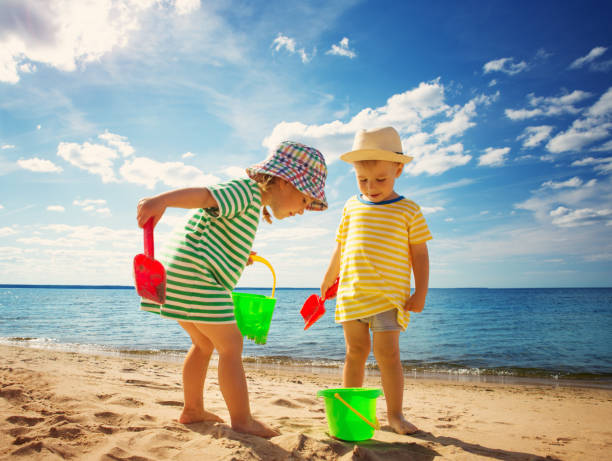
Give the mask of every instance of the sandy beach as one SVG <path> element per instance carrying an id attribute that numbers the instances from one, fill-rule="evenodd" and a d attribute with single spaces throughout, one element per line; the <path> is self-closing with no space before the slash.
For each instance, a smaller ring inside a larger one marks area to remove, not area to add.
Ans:
<path id="1" fill-rule="evenodd" d="M 369 441 L 357 443 L 337 440 L 328 435 L 323 401 L 315 396 L 319 389 L 339 387 L 339 371 L 323 372 L 291 366 L 265 367 L 246 364 L 253 414 L 282 431 L 280 436 L 268 440 L 235 432 L 226 424 L 215 423 L 179 424 L 176 420 L 182 406 L 181 364 L 132 357 L 92 355 L 0 345 L 0 459 L 49 460 L 69 459 L 84 460 L 347 460 L 353 459 L 374 460 L 490 459 L 517 460 L 549 459 L 572 460 L 612 460 L 612 390 L 535 384 L 496 384 L 407 378 L 405 389 L 405 413 L 422 431 L 410 436 L 396 435 L 386 424 L 384 397 L 378 400 L 377 409 L 382 428 Z M 216 370 L 213 364 L 205 388 L 207 408 L 228 421 L 228 415 L 217 385 Z M 368 376 L 366 386 L 379 387 L 378 377 Z"/>

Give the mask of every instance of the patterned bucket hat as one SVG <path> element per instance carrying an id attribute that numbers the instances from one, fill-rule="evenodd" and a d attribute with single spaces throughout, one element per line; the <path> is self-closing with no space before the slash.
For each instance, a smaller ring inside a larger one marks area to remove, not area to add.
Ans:
<path id="1" fill-rule="evenodd" d="M 248 176 L 253 179 L 259 174 L 265 174 L 282 178 L 290 183 L 301 192 L 314 199 L 308 208 L 309 210 L 320 211 L 325 210 L 328 206 L 324 191 L 327 169 L 324 157 L 317 149 L 292 141 L 284 141 L 277 146 L 276 150 L 263 161 L 246 169 Z"/>

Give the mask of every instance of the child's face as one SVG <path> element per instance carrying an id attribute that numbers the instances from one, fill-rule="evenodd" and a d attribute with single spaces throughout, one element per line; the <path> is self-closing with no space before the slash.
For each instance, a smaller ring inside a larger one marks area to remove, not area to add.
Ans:
<path id="1" fill-rule="evenodd" d="M 385 161 L 363 161 L 354 163 L 354 168 L 359 189 L 364 199 L 376 203 L 385 201 L 397 197 L 397 194 L 393 191 L 395 179 L 401 175 L 403 168 L 403 164 Z"/>
<path id="2" fill-rule="evenodd" d="M 296 215 L 301 215 L 308 206 L 312 203 L 313 199 L 297 190 L 293 185 L 283 180 L 280 180 L 277 185 L 277 190 L 271 195 L 269 204 L 273 214 L 276 219 L 282 219 Z"/>

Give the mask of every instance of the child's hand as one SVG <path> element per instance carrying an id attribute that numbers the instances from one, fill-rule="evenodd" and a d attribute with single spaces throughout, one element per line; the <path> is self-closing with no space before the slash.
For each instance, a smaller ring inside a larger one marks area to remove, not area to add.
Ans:
<path id="1" fill-rule="evenodd" d="M 334 277 L 332 280 L 328 280 L 327 277 L 323 282 L 321 286 L 321 293 L 320 297 L 323 298 L 325 297 L 325 294 L 330 287 L 334 284 L 336 279 Z M 332 298 L 335 297 L 334 295 Z"/>
<path id="2" fill-rule="evenodd" d="M 143 228 L 146 222 L 152 217 L 154 218 L 153 225 L 155 226 L 164 214 L 166 206 L 161 198 L 157 197 L 151 198 L 144 198 L 140 200 L 137 206 L 137 221 L 139 227 Z"/>
<path id="3" fill-rule="evenodd" d="M 247 266 L 250 265 L 252 265 L 254 261 L 253 260 L 251 257 L 252 255 L 256 255 L 258 253 L 251 251 L 249 257 L 247 261 Z"/>
<path id="4" fill-rule="evenodd" d="M 404 307 L 405 310 L 418 313 L 424 309 L 425 303 L 426 294 L 422 294 L 415 291 L 415 293 L 409 298 Z"/>

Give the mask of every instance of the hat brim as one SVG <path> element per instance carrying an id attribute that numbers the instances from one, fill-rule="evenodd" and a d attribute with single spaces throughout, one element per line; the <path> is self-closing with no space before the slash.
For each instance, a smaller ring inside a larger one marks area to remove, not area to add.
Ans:
<path id="1" fill-rule="evenodd" d="M 340 156 L 340 159 L 346 162 L 352 163 L 357 161 L 372 160 L 380 160 L 400 163 L 405 164 L 413 160 L 413 157 L 386 150 L 376 149 L 361 149 L 348 152 Z"/>

